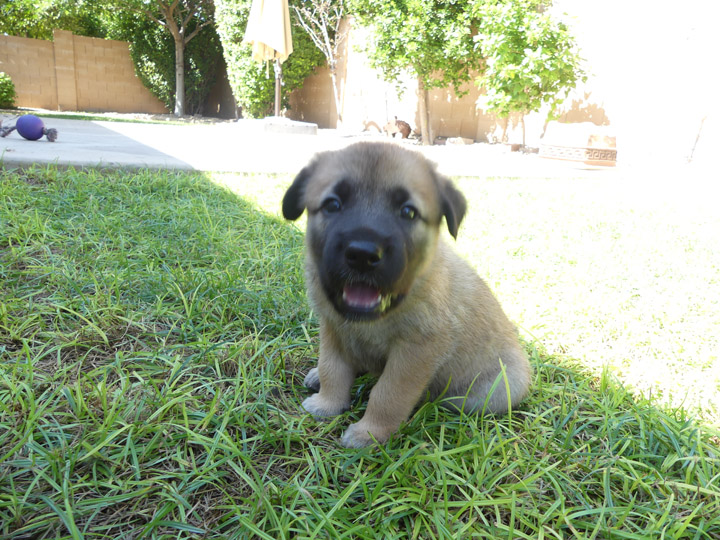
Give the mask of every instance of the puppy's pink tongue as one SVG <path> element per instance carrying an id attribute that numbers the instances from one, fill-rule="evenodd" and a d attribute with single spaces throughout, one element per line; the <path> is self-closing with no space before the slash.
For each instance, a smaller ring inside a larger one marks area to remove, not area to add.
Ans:
<path id="1" fill-rule="evenodd" d="M 382 298 L 378 289 L 364 285 L 345 285 L 343 292 L 343 301 L 350 307 L 365 309 L 370 309 L 375 307 L 380 304 Z"/>

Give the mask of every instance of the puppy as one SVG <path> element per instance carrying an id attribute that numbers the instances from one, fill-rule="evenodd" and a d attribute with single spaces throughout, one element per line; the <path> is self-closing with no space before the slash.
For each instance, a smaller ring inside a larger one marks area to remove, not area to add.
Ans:
<path id="1" fill-rule="evenodd" d="M 455 253 L 440 235 L 443 218 L 451 236 L 456 237 L 467 207 L 464 196 L 420 154 L 391 143 L 358 143 L 341 150 L 321 153 L 302 169 L 284 195 L 282 207 L 285 219 L 297 220 L 306 209 L 308 213 L 306 240 L 306 284 L 309 298 L 320 320 L 319 364 L 308 373 L 304 384 L 317 392 L 305 400 L 302 406 L 316 417 L 336 416 L 350 407 L 351 385 L 358 374 L 369 372 L 379 377 L 370 394 L 368 406 L 362 419 L 348 428 L 340 440 L 345 447 L 361 447 L 386 440 L 407 420 L 416 404 L 429 392 L 431 399 L 442 397 L 442 405 L 458 410 L 503 413 L 520 402 L 527 393 L 531 377 L 531 369 L 514 327 L 489 289 L 466 262 Z"/>

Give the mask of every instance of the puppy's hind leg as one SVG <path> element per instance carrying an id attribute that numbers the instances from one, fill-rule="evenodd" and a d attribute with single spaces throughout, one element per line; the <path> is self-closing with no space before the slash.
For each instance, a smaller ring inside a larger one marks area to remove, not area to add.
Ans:
<path id="1" fill-rule="evenodd" d="M 525 353 L 518 345 L 509 348 L 500 355 L 497 362 L 497 367 L 480 374 L 472 382 L 466 395 L 444 399 L 441 404 L 446 407 L 455 410 L 463 409 L 466 413 L 477 412 L 488 412 L 498 414 L 506 414 L 510 408 L 515 408 L 527 395 L 531 380 L 531 369 Z"/>

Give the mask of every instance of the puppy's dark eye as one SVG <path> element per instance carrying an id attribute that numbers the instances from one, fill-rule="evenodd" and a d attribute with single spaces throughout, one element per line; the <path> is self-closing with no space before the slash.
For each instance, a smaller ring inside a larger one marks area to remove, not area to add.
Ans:
<path id="1" fill-rule="evenodd" d="M 414 220 L 418 216 L 418 212 L 416 208 L 412 205 L 406 204 L 401 208 L 400 213 L 401 217 L 408 220 Z"/>
<path id="2" fill-rule="evenodd" d="M 321 207 L 324 212 L 329 214 L 331 213 L 335 213 L 339 212 L 342 208 L 342 204 L 340 200 L 334 197 L 328 197 L 323 203 Z"/>

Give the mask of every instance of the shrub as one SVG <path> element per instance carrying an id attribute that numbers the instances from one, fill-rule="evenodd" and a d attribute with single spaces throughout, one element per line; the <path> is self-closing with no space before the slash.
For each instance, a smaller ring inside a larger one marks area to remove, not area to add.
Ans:
<path id="1" fill-rule="evenodd" d="M 3 72 L 0 72 L 0 107 L 5 108 L 10 108 L 14 107 L 16 97 L 17 97 L 14 85 L 10 76 Z"/>

